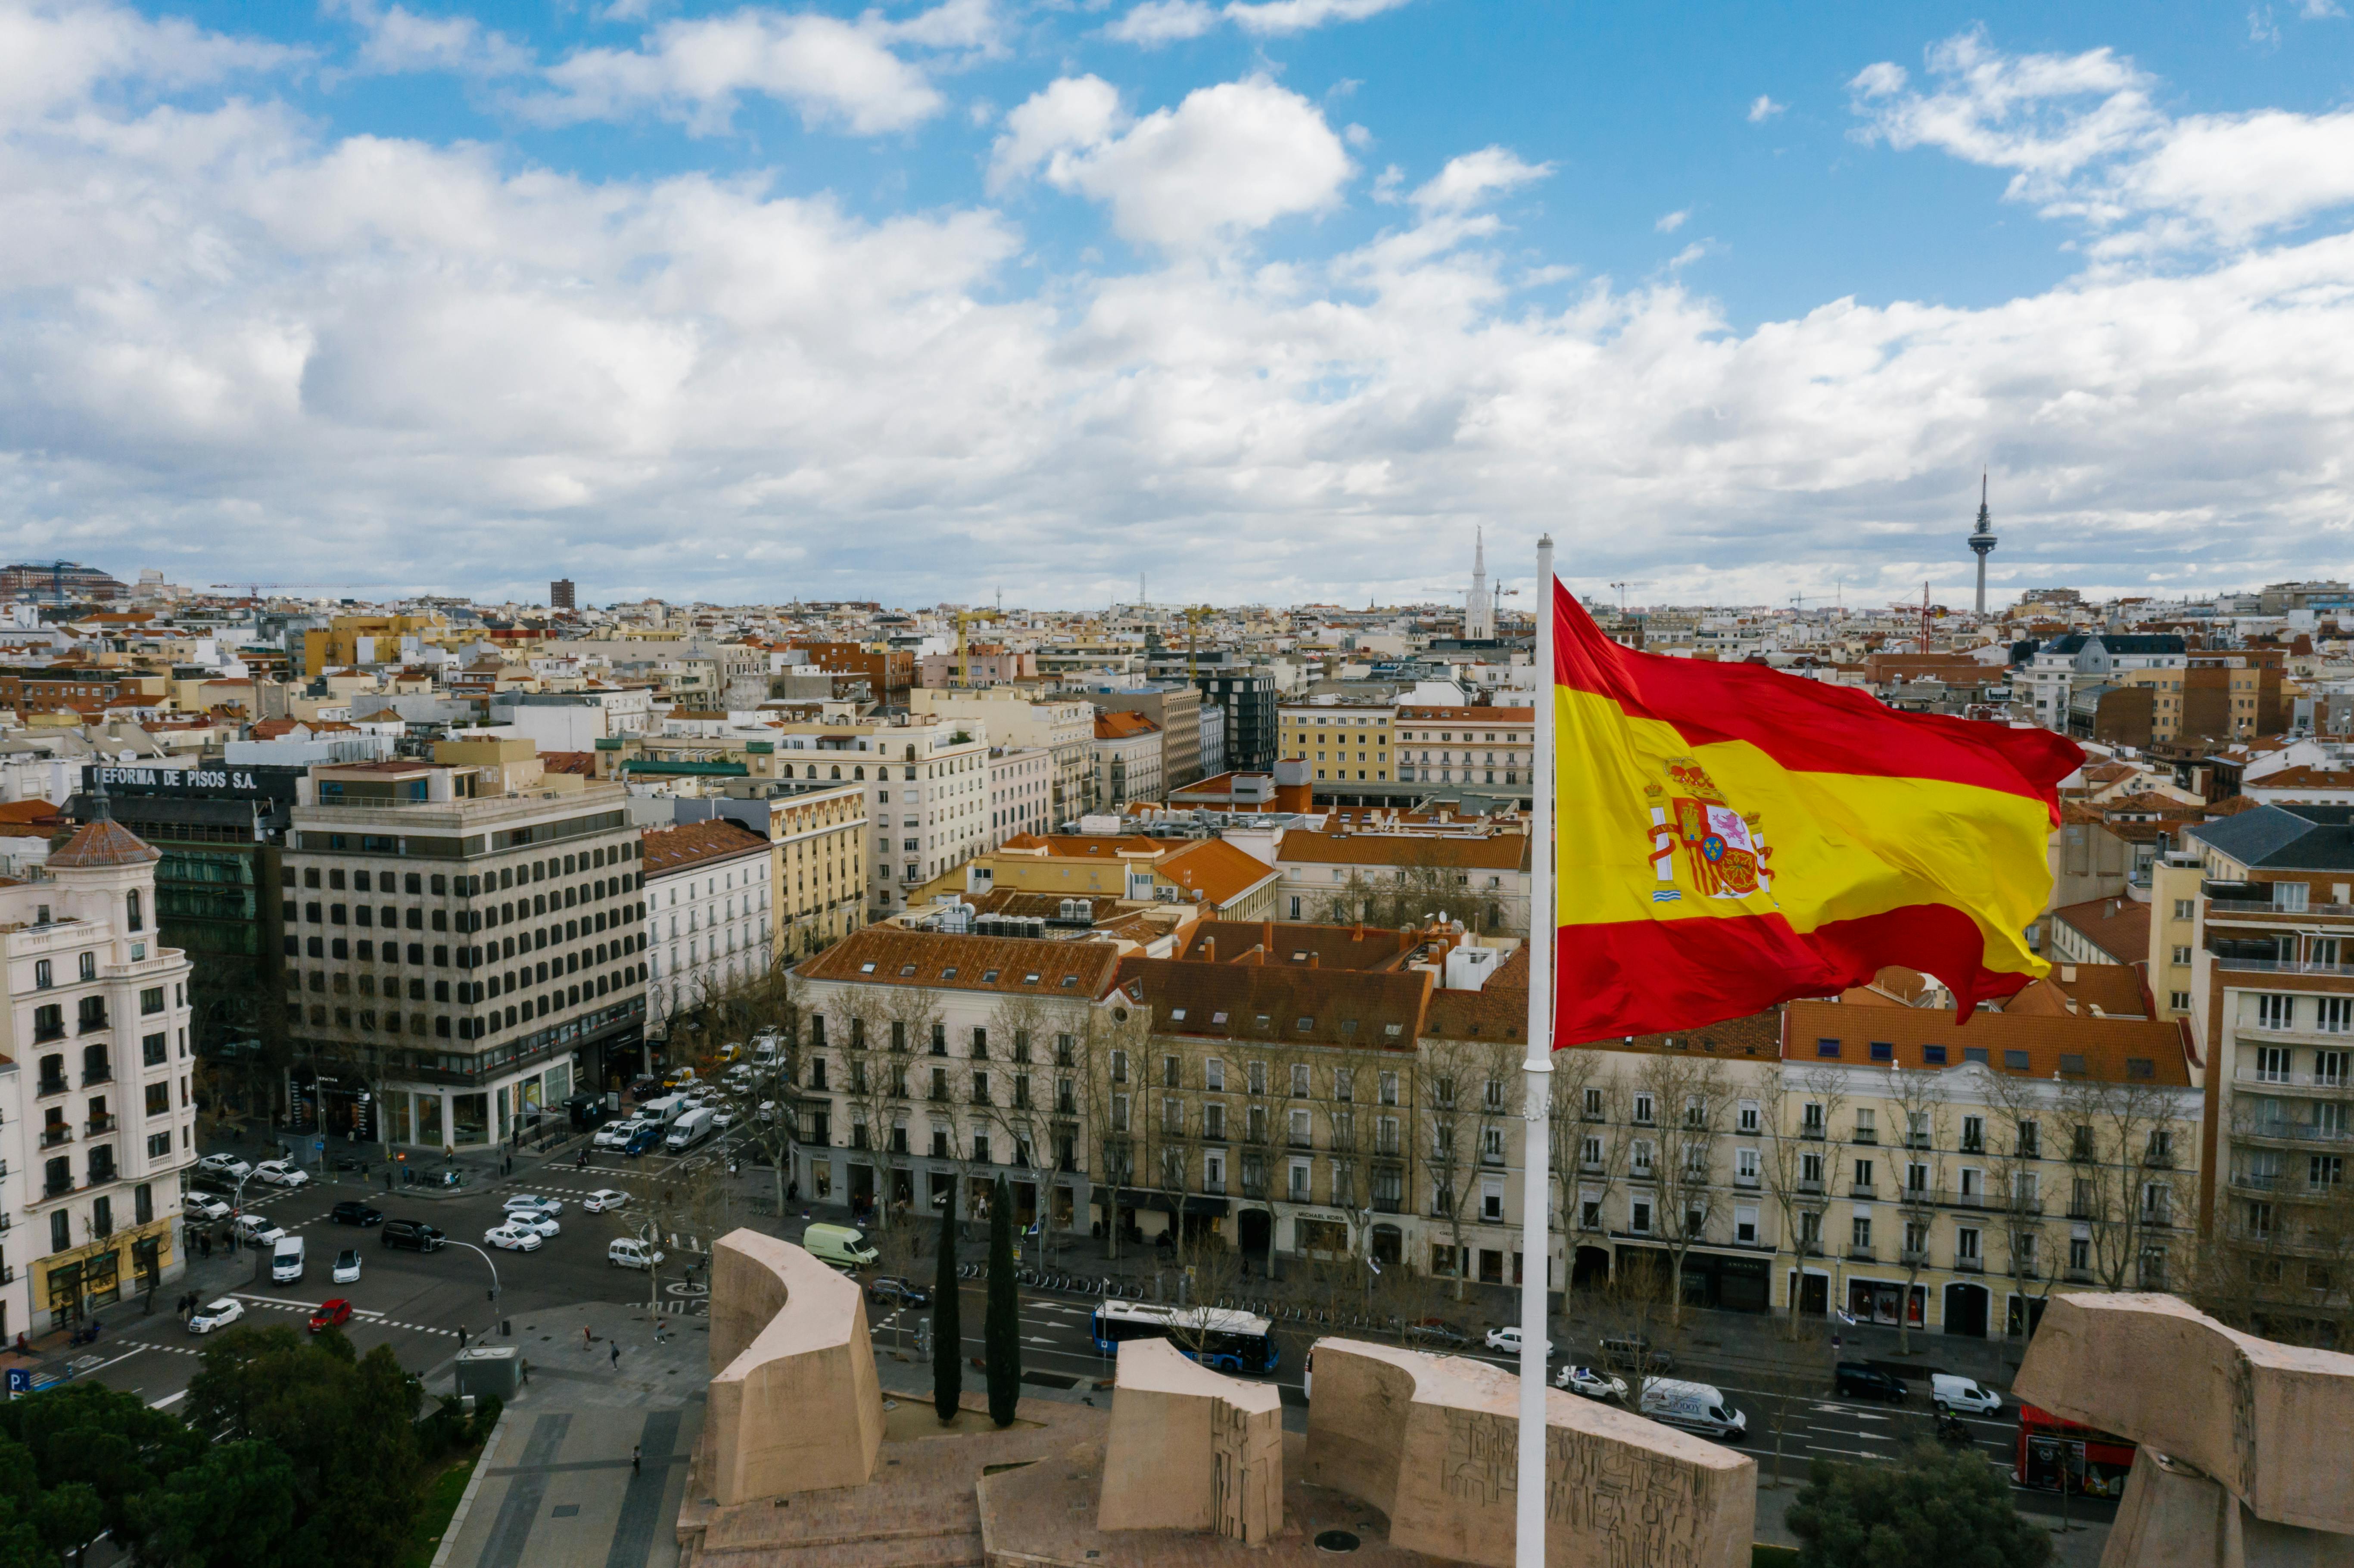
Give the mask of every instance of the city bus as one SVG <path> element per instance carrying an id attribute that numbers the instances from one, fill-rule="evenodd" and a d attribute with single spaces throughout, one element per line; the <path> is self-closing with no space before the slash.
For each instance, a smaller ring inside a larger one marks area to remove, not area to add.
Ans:
<path id="1" fill-rule="evenodd" d="M 1183 1308 L 1108 1299 L 1096 1308 L 1090 1327 L 1098 1353 L 1115 1355 L 1119 1342 L 1130 1340 L 1167 1338 L 1192 1360 L 1218 1370 L 1253 1373 L 1273 1372 L 1278 1364 L 1279 1353 L 1267 1319 L 1243 1311 L 1204 1308 Z"/>
<path id="2" fill-rule="evenodd" d="M 2022 1488 L 2116 1499 L 2121 1498 L 2137 1448 L 2131 1441 L 2060 1418 L 2029 1404 L 2020 1405 L 2020 1429 L 2014 1462 L 2014 1481 Z"/>

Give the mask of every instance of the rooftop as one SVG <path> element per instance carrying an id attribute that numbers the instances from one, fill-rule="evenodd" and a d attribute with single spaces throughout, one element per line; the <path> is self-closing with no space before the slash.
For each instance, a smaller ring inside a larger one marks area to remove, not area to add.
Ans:
<path id="1" fill-rule="evenodd" d="M 1016 994 L 1098 998 L 1110 991 L 1119 950 L 1111 942 L 1041 940 L 911 930 L 893 926 L 875 926 L 858 930 L 802 965 L 799 971 L 806 980 Z"/>
<path id="2" fill-rule="evenodd" d="M 730 818 L 722 817 L 664 830 L 648 831 L 642 837 L 642 853 L 644 874 L 652 878 L 700 865 L 757 853 L 765 855 L 770 848 L 769 841 Z"/>

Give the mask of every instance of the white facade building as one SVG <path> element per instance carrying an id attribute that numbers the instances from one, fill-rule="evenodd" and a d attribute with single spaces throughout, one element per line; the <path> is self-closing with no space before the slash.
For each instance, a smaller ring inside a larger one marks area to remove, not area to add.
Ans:
<path id="1" fill-rule="evenodd" d="M 1055 761 L 1052 750 L 1038 747 L 991 749 L 989 758 L 989 823 L 984 847 L 994 850 L 1016 833 L 1044 834 L 1052 831 Z"/>
<path id="2" fill-rule="evenodd" d="M 729 818 L 720 818 L 645 833 L 642 843 L 650 939 L 649 1033 L 666 1036 L 668 1020 L 768 971 L 776 958 L 771 896 L 773 849 L 769 840 Z"/>

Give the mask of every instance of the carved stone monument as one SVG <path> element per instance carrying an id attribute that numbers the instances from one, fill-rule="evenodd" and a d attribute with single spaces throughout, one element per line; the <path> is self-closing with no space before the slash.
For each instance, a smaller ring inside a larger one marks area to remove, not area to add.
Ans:
<path id="1" fill-rule="evenodd" d="M 1446 1559 L 1507 1568 L 1514 1563 L 1518 1378 L 1487 1363 L 1340 1339 L 1316 1343 L 1306 1457 L 1307 1480 L 1358 1498 L 1388 1515 L 1390 1542 Z M 1749 1562 L 1755 1518 L 1755 1465 L 1744 1456 L 1621 1410 L 1548 1389 L 1546 1396 L 1547 1562 L 1596 1568 L 1741 1568 Z"/>
<path id="2" fill-rule="evenodd" d="M 882 1398 L 859 1287 L 797 1245 L 741 1228 L 715 1244 L 710 1272 L 710 1403 L 695 1470 L 717 1504 L 864 1483 L 873 1477 L 883 1436 Z"/>
<path id="3" fill-rule="evenodd" d="M 2019 1396 L 2062 1417 L 2129 1438 L 2140 1446 L 2103 1560 L 2104 1568 L 2281 1568 L 2354 1563 L 2354 1489 L 2347 1486 L 2343 1436 L 2354 1427 L 2354 1355 L 2282 1345 L 2228 1329 L 2173 1296 L 2070 1294 L 2051 1299 L 2013 1385 Z"/>
<path id="4" fill-rule="evenodd" d="M 1261 1544 L 1281 1529 L 1283 1485 L 1280 1399 L 1276 1386 L 1230 1378 L 1200 1366 L 1166 1340 L 1140 1340 L 1121 1344 L 1097 1515 L 1101 1530 L 1175 1529 L 1214 1531 L 1243 1544 Z"/>

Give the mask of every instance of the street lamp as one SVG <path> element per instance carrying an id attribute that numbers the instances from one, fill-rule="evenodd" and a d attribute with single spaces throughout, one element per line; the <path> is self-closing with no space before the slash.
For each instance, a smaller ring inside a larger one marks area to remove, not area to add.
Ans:
<path id="1" fill-rule="evenodd" d="M 500 1292 L 500 1286 L 494 1262 L 486 1250 L 474 1245 L 445 1238 L 445 1244 L 457 1245 L 474 1252 L 483 1259 L 490 1272 L 492 1283 L 488 1298 L 493 1306 L 493 1320 L 496 1320 L 495 1304 Z"/>
<path id="2" fill-rule="evenodd" d="M 339 1078 L 317 1076 L 314 1073 L 313 1090 L 317 1111 L 313 1131 L 313 1140 L 318 1159 L 318 1168 L 323 1181 L 324 1176 L 324 1151 L 325 1144 L 324 1097 L 327 1087 L 340 1082 Z"/>

